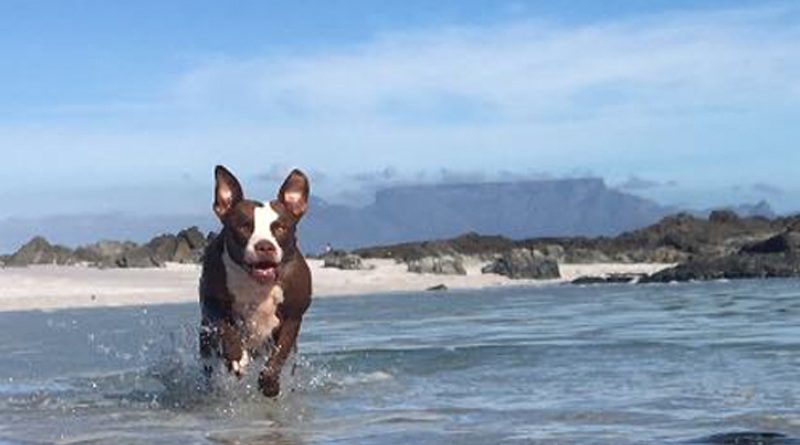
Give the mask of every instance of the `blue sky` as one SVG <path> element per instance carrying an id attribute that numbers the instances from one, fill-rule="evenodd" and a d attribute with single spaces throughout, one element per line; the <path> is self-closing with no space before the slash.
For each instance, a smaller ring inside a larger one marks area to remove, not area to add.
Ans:
<path id="1" fill-rule="evenodd" d="M 698 207 L 767 199 L 782 211 L 800 210 L 800 146 L 800 7 L 793 2 L 719 1 L 288 1 L 284 2 L 120 1 L 10 1 L 0 2 L 0 50 L 5 61 L 0 73 L 0 197 L 5 202 L 0 217 L 113 211 L 194 213 L 207 211 L 212 166 L 222 162 L 238 173 L 253 196 L 270 197 L 276 182 L 290 167 L 299 166 L 312 173 L 316 192 L 333 199 L 346 200 L 353 191 L 395 182 L 593 176 L 665 203 Z"/>

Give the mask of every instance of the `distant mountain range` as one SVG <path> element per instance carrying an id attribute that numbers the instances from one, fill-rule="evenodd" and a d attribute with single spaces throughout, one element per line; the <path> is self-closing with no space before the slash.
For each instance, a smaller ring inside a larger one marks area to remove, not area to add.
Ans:
<path id="1" fill-rule="evenodd" d="M 607 187 L 603 180 L 598 178 L 492 183 L 419 185 L 389 187 L 376 193 L 374 202 L 364 207 L 352 207 L 328 203 L 321 198 L 313 198 L 308 216 L 302 224 L 301 242 L 306 251 L 316 252 L 328 242 L 337 248 L 352 248 L 419 240 L 446 238 L 469 232 L 507 236 L 515 239 L 551 236 L 610 236 L 652 224 L 669 214 L 685 209 L 663 206 L 653 201 Z M 163 232 L 175 232 L 181 228 L 196 225 L 205 230 L 215 230 L 219 227 L 209 208 L 207 214 L 134 216 L 121 213 L 94 215 L 64 215 L 35 219 L 14 218 L 0 221 L 0 252 L 11 252 L 33 236 L 41 235 L 52 241 L 70 246 L 95 242 L 104 239 L 143 241 Z M 732 209 L 743 216 L 775 216 L 768 204 L 764 202 Z M 705 215 L 708 211 L 694 211 L 698 215 Z"/>
<path id="2" fill-rule="evenodd" d="M 318 202 L 305 225 L 303 239 L 310 246 L 317 246 L 330 242 L 338 247 L 349 248 L 367 245 L 386 244 L 412 240 L 439 239 L 469 232 L 485 234 L 500 234 L 513 238 L 536 236 L 609 235 L 648 225 L 675 211 L 649 200 L 607 188 L 602 179 L 566 179 L 553 180 L 495 183 L 399 186 L 381 190 L 376 194 L 374 203 L 359 209 L 330 205 Z"/>

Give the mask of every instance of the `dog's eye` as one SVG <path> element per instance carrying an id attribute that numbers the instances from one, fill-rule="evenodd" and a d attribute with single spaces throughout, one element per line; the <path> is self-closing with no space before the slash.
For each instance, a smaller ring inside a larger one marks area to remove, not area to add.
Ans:
<path id="1" fill-rule="evenodd" d="M 285 233 L 286 229 L 286 228 L 280 225 L 275 225 L 274 227 L 273 225 L 273 230 L 276 235 L 282 235 Z"/>
<path id="2" fill-rule="evenodd" d="M 254 224 L 252 223 L 245 223 L 241 225 L 237 228 L 242 235 L 247 236 L 254 231 Z"/>

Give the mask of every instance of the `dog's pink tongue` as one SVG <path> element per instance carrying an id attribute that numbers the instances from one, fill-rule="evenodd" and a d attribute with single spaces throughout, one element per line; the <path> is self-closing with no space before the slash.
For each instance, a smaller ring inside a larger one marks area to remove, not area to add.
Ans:
<path id="1" fill-rule="evenodd" d="M 265 283 L 271 282 L 275 280 L 277 276 L 276 268 L 272 267 L 268 268 L 259 269 L 257 268 L 252 270 L 251 274 L 256 280 L 260 282 Z"/>

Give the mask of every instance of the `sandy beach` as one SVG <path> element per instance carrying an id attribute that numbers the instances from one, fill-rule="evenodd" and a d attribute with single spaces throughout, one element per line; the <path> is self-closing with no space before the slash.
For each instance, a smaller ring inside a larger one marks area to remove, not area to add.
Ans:
<path id="1" fill-rule="evenodd" d="M 0 311 L 33 310 L 51 310 L 63 308 L 144 305 L 191 302 L 197 300 L 197 289 L 200 267 L 196 265 L 170 264 L 166 268 L 152 269 L 100 269 L 76 266 L 32 266 L 24 268 L 0 268 Z M 449 276 L 408 273 L 404 264 L 398 264 L 391 260 L 369 260 L 365 263 L 374 267 L 370 270 L 348 271 L 322 267 L 321 260 L 309 260 L 313 276 L 315 298 L 395 292 L 409 292 L 422 291 L 432 286 L 443 284 L 452 289 L 477 289 L 501 286 L 538 286 L 566 282 L 582 276 L 599 276 L 614 273 L 652 273 L 672 265 L 668 264 L 560 264 L 562 278 L 555 280 L 513 280 L 496 274 L 482 274 L 480 270 L 481 262 L 466 263 L 467 276 Z"/>

